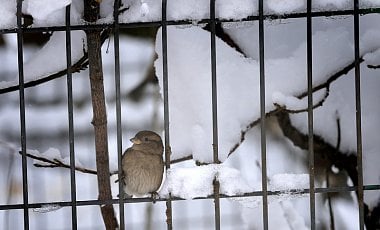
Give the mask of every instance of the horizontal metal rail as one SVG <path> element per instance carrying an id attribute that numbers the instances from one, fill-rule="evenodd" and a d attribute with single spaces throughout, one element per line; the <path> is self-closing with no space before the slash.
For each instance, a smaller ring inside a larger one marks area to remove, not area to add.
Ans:
<path id="1" fill-rule="evenodd" d="M 331 193 L 354 192 L 359 188 L 356 186 L 348 186 L 346 187 L 320 188 L 315 188 L 315 193 L 322 194 Z M 291 189 L 293 190 L 279 191 L 269 191 L 266 193 L 270 196 L 289 195 L 306 195 L 310 193 L 310 189 Z M 98 205 L 117 204 L 119 203 L 119 199 L 112 199 L 110 200 L 77 200 L 76 206 Z M 68 207 L 72 205 L 71 201 L 64 201 L 60 202 L 32 203 L 27 204 L 30 209 L 34 209 L 43 208 L 49 206 L 53 206 Z M 263 191 L 254 191 L 252 192 L 246 193 L 238 195 L 229 195 L 219 194 L 220 198 L 245 198 L 250 197 L 263 196 Z M 152 198 L 128 198 L 123 200 L 124 203 L 137 203 L 152 202 Z M 22 204 L 14 204 L 10 205 L 0 205 L 0 210 L 23 209 L 24 205 Z M 380 185 L 364 185 L 362 189 L 368 191 L 375 190 L 380 190 Z M 206 197 L 197 197 L 192 200 L 199 200 L 214 199 L 214 194 Z M 170 201 L 182 201 L 187 199 L 172 196 Z M 160 198 L 155 200 L 157 202 L 165 202 L 168 200 L 164 198 Z"/>
<path id="2" fill-rule="evenodd" d="M 355 10 L 338 10 L 336 11 L 329 11 L 311 12 L 310 17 L 322 17 L 345 16 L 353 16 Z M 162 21 L 156 21 L 152 22 L 143 22 L 123 23 L 119 23 L 119 29 L 137 28 L 156 27 L 162 26 Z M 103 24 L 89 24 L 71 25 L 69 30 L 88 30 L 111 29 L 115 26 L 113 23 Z M 54 31 L 64 31 L 67 29 L 65 25 L 60 26 L 42 27 L 32 27 L 22 28 L 23 32 L 26 33 L 51 32 Z M 306 18 L 308 14 L 305 12 L 300 13 L 295 13 L 276 15 L 278 14 L 271 14 L 263 15 L 264 20 L 292 19 L 293 18 Z M 230 22 L 234 22 L 238 23 L 241 22 L 258 21 L 260 16 L 250 16 L 246 18 L 239 20 L 233 20 L 215 19 L 216 23 Z M 168 25 L 194 25 L 195 21 L 185 20 L 179 20 L 177 21 L 169 20 L 165 22 Z M 375 13 L 380 13 L 380 8 L 372 8 L 368 9 L 358 9 L 360 15 L 363 15 Z M 0 29 L 0 34 L 17 33 L 17 28 L 11 28 L 9 29 Z M 197 20 L 196 24 L 204 24 L 209 23 L 212 21 L 209 19 Z"/>

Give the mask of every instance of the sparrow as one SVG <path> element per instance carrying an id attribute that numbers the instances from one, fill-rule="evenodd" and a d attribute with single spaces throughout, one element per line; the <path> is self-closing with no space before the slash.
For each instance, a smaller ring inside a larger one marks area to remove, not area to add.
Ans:
<path id="1" fill-rule="evenodd" d="M 137 133 L 134 137 L 129 140 L 134 144 L 125 151 L 122 157 L 122 182 L 124 185 L 124 192 L 130 196 L 142 196 L 150 193 L 154 202 L 157 194 L 156 192 L 159 188 L 162 182 L 164 169 L 163 154 L 163 144 L 160 136 L 154 132 L 145 130 Z"/>

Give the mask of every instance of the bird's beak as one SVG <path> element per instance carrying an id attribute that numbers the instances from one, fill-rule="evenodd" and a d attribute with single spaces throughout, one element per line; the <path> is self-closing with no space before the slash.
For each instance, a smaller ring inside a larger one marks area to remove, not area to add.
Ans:
<path id="1" fill-rule="evenodd" d="M 133 138 L 131 138 L 130 141 L 134 144 L 141 144 L 141 140 L 135 137 Z"/>

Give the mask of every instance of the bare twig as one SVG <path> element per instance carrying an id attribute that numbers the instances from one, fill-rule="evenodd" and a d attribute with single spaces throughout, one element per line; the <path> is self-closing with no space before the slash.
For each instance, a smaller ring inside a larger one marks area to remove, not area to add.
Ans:
<path id="1" fill-rule="evenodd" d="M 46 164 L 35 163 L 33 164 L 35 167 L 48 168 L 55 168 L 59 167 L 66 168 L 70 169 L 70 165 L 66 164 L 60 160 L 55 158 L 54 159 L 50 159 L 43 157 L 34 155 L 30 153 L 26 153 L 26 156 L 33 159 L 37 160 L 41 162 L 48 163 Z M 95 170 L 84 168 L 83 167 L 75 166 L 75 170 L 80 172 L 85 173 L 96 175 L 97 175 L 97 171 Z M 20 154 L 22 153 L 20 152 L 19 152 Z"/>
<path id="2" fill-rule="evenodd" d="M 340 119 L 339 115 L 336 111 L 336 116 L 337 116 L 336 120 L 337 128 L 337 142 L 336 149 L 338 150 L 340 149 L 341 137 L 341 132 Z"/>
<path id="3" fill-rule="evenodd" d="M 184 157 L 176 159 L 170 161 L 170 164 L 174 164 L 189 160 L 192 160 L 193 159 L 193 155 L 189 155 Z"/>
<path id="4" fill-rule="evenodd" d="M 39 156 L 34 155 L 30 153 L 27 153 L 26 156 L 32 159 L 37 160 L 44 163 L 44 164 L 40 163 L 36 163 L 32 164 L 36 167 L 45 168 L 59 168 L 57 167 L 70 169 L 70 165 L 65 163 L 60 160 L 55 158 L 53 159 L 49 159 L 45 157 Z M 75 170 L 80 172 L 89 174 L 96 175 L 98 174 L 96 170 L 85 168 L 86 167 L 75 166 Z M 184 157 L 176 159 L 171 161 L 171 164 L 174 164 L 182 162 L 193 159 L 193 155 L 189 155 Z M 112 176 L 118 174 L 117 170 L 113 171 L 110 171 L 109 176 Z"/>
<path id="5" fill-rule="evenodd" d="M 376 69 L 380 68 L 380 65 L 367 65 L 368 68 L 372 69 Z"/>

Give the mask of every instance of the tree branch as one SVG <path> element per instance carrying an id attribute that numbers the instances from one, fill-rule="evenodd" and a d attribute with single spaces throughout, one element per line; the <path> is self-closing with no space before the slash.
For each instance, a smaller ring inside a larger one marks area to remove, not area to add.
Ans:
<path id="1" fill-rule="evenodd" d="M 321 89 L 325 88 L 326 90 L 326 94 L 324 100 L 322 100 L 316 105 L 315 106 L 317 107 L 322 105 L 326 98 L 329 94 L 329 90 L 331 83 L 338 79 L 342 76 L 346 74 L 355 67 L 355 61 L 344 67 L 328 78 L 325 82 L 313 87 L 312 91 L 313 93 L 320 90 Z M 250 123 L 245 129 L 241 131 L 241 136 L 240 141 L 233 146 L 230 151 L 228 155 L 229 156 L 234 152 L 235 152 L 245 139 L 245 136 L 247 132 L 258 124 L 259 124 L 261 119 L 259 118 Z M 283 111 L 283 108 L 277 108 L 273 110 L 266 113 L 266 117 L 269 117 L 278 113 L 279 112 Z M 307 96 L 307 91 L 305 91 L 295 96 L 300 99 L 301 99 Z M 359 60 L 360 63 L 364 61 L 361 57 Z M 295 111 L 298 112 L 303 112 L 301 111 Z"/>
<path id="2" fill-rule="evenodd" d="M 323 159 L 328 160 L 330 165 L 334 165 L 341 170 L 345 170 L 348 174 L 351 180 L 356 187 L 358 184 L 357 157 L 355 153 L 349 152 L 342 152 L 340 151 L 330 144 L 324 141 L 321 137 L 315 135 L 313 136 L 314 140 L 314 148 L 315 156 Z M 283 133 L 294 145 L 304 150 L 308 150 L 308 135 L 303 134 L 296 129 L 296 128 L 292 126 L 288 113 L 284 112 L 280 112 L 276 114 L 278 122 Z M 365 220 L 365 224 L 368 229 L 375 229 L 376 224 L 380 224 L 375 222 L 372 213 L 376 208 L 372 210 L 372 212 L 369 211 L 368 205 L 364 204 Z"/>
<path id="3" fill-rule="evenodd" d="M 326 89 L 330 87 L 331 83 L 333 82 L 342 76 L 348 74 L 351 70 L 355 68 L 355 59 L 353 62 L 344 67 L 328 78 L 325 82 L 313 87 L 312 91 L 313 93 L 320 90 L 321 89 L 326 88 Z M 295 97 L 301 99 L 305 97 L 306 97 L 308 92 L 306 91 Z M 359 59 L 359 63 L 362 63 L 364 60 L 361 56 Z"/>
<path id="4" fill-rule="evenodd" d="M 301 109 L 295 110 L 289 109 L 284 106 L 280 105 L 276 103 L 273 104 L 278 108 L 276 109 L 281 109 L 281 110 L 291 114 L 294 114 L 306 112 L 308 111 L 308 108 Z M 323 104 L 326 100 L 329 95 L 329 86 L 327 86 L 324 97 L 317 103 L 312 106 L 313 109 L 315 109 L 322 106 Z"/>
<path id="5" fill-rule="evenodd" d="M 380 65 L 367 65 L 368 68 L 372 69 L 376 69 L 380 68 Z"/>
<path id="6" fill-rule="evenodd" d="M 27 88 L 36 86 L 50 81 L 67 75 L 67 69 L 62 70 L 48 76 L 25 82 L 24 87 Z M 85 52 L 83 56 L 74 64 L 71 67 L 71 73 L 79 72 L 84 69 L 88 67 L 88 54 Z M 19 84 L 15 84 L 15 85 L 4 88 L 0 88 L 0 94 L 3 94 L 19 90 Z M 109 37 L 110 31 L 111 30 L 103 30 L 101 34 L 101 43 L 103 44 L 105 40 Z"/>
<path id="7" fill-rule="evenodd" d="M 86 30 L 87 39 L 89 66 L 89 75 L 91 88 L 91 92 L 93 112 L 93 118 L 92 123 L 94 127 L 95 135 L 95 140 L 96 158 L 99 200 L 107 200 L 112 199 L 111 187 L 110 182 L 110 177 L 108 147 L 107 118 L 105 101 L 101 49 L 101 31 L 97 30 Z M 107 230 L 113 230 L 119 228 L 118 224 L 112 204 L 108 204 L 106 205 L 101 205 L 100 207 L 104 223 Z M 99 17 L 100 7 L 99 1 L 95 0 L 84 0 L 84 19 L 88 22 L 93 23 L 97 21 Z"/>
<path id="8" fill-rule="evenodd" d="M 60 160 L 55 158 L 54 159 L 50 159 L 43 157 L 34 155 L 30 153 L 26 153 L 26 156 L 35 160 L 37 160 L 48 164 L 42 164 L 36 163 L 32 164 L 36 167 L 47 168 L 55 168 L 60 167 L 70 169 L 70 165 L 68 164 L 66 164 Z M 80 172 L 90 174 L 97 175 L 97 171 L 95 170 L 85 168 L 77 166 L 75 166 L 75 170 Z M 21 154 L 21 152 L 18 153 Z"/>

